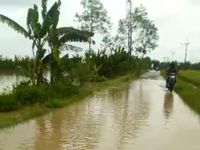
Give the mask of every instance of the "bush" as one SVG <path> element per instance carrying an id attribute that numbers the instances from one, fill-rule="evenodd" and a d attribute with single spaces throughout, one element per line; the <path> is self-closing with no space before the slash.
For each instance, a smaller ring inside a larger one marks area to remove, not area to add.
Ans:
<path id="1" fill-rule="evenodd" d="M 48 99 L 48 95 L 47 90 L 43 87 L 31 86 L 33 87 L 26 86 L 28 87 L 24 87 L 16 88 L 14 91 L 14 93 L 16 98 L 22 105 L 29 104 L 43 103 Z"/>
<path id="2" fill-rule="evenodd" d="M 63 98 L 77 93 L 78 89 L 78 86 L 74 84 L 73 83 L 70 79 L 66 77 L 67 78 L 61 79 L 62 80 L 56 82 L 53 86 L 54 87 L 50 87 L 49 92 L 49 93 L 52 99 L 53 97 L 56 98 L 54 97 L 59 98 Z"/>
<path id="3" fill-rule="evenodd" d="M 50 108 L 60 108 L 64 107 L 64 101 L 60 99 L 56 98 L 51 100 L 47 103 L 47 106 Z"/>
<path id="4" fill-rule="evenodd" d="M 15 98 L 13 95 L 1 95 L 0 98 L 0 111 L 2 112 L 6 112 L 16 110 L 19 108 L 20 104 Z"/>

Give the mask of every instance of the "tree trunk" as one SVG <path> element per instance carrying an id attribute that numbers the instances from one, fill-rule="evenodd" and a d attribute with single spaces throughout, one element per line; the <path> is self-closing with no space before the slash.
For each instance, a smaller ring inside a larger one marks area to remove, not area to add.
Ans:
<path id="1" fill-rule="evenodd" d="M 88 44 L 89 42 L 89 52 L 91 52 L 92 42 L 92 38 L 90 37 Z"/>

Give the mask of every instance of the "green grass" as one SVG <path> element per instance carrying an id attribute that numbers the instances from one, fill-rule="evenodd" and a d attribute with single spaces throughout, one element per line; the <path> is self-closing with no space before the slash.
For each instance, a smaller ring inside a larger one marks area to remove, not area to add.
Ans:
<path id="1" fill-rule="evenodd" d="M 200 80 L 200 71 L 192 71 L 188 70 L 190 71 L 180 71 L 179 73 L 177 82 L 176 87 L 175 89 L 177 93 L 181 96 L 184 102 L 189 106 L 196 112 L 200 114 Z"/>
<path id="2" fill-rule="evenodd" d="M 183 80 L 193 84 L 196 86 L 199 86 L 200 88 L 200 71 L 190 70 L 186 70 L 188 71 L 180 71 L 178 76 Z"/>
<path id="3" fill-rule="evenodd" d="M 110 86 L 116 85 L 123 84 L 127 83 L 128 81 L 137 78 L 138 74 L 131 72 L 131 73 L 109 80 L 102 82 L 97 82 L 83 87 L 78 90 L 78 93 L 74 94 L 69 96 L 64 99 L 58 99 L 58 98 L 50 100 L 43 104 L 37 104 L 26 106 L 22 106 L 17 110 L 16 110 L 9 112 L 0 112 L 0 128 L 2 128 L 9 127 L 28 120 L 35 117 L 40 116 L 56 109 L 57 108 L 61 108 L 76 102 L 83 100 L 90 95 L 91 95 L 96 91 L 100 91 Z M 5 99 L 10 99 L 6 97 Z M 12 100 L 10 103 L 12 104 Z"/>

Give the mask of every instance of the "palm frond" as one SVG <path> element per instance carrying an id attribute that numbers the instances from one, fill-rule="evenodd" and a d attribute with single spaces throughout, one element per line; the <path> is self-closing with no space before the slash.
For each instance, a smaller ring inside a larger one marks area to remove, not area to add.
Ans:
<path id="1" fill-rule="evenodd" d="M 42 14 L 43 20 L 45 18 L 47 11 L 47 1 L 49 0 L 42 0 Z"/>
<path id="2" fill-rule="evenodd" d="M 60 14 L 59 9 L 59 5 L 56 1 L 52 6 L 45 14 L 45 16 L 43 13 L 44 17 L 43 15 L 43 20 L 44 20 L 42 25 L 41 34 L 43 36 L 47 34 L 48 30 L 52 24 L 54 29 L 55 27 L 56 29 L 59 20 L 59 16 Z"/>
<path id="3" fill-rule="evenodd" d="M 30 37 L 29 33 L 26 31 L 27 30 L 23 28 L 23 27 L 13 20 L 1 14 L 0 15 L 0 22 L 1 22 L 6 24 L 17 32 L 23 34 L 26 38 L 30 38 Z"/>
<path id="4" fill-rule="evenodd" d="M 70 27 L 61 27 L 63 28 L 59 28 L 58 27 L 57 32 L 60 37 L 60 42 L 64 44 L 65 43 L 69 41 L 87 42 L 89 39 L 89 38 L 93 36 L 94 34 L 87 31 L 83 31 Z"/>
<path id="5" fill-rule="evenodd" d="M 56 28 L 59 20 L 60 10 L 59 12 L 59 7 L 60 7 L 58 3 L 59 2 L 55 2 L 49 10 L 46 15 L 48 15 L 46 16 L 51 18 L 51 25 L 52 23 L 55 28 Z"/>
<path id="6" fill-rule="evenodd" d="M 69 51 L 80 52 L 84 50 L 80 47 L 69 44 L 66 44 L 62 46 L 61 51 L 68 51 L 71 50 Z"/>

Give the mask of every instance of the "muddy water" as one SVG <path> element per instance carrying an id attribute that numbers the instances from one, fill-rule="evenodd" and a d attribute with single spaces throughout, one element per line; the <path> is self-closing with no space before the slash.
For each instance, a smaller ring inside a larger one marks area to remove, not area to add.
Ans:
<path id="1" fill-rule="evenodd" d="M 13 73 L 2 73 L 1 71 L 0 76 L 0 94 L 2 93 L 6 93 L 11 91 L 13 87 L 13 85 L 19 84 L 22 80 L 23 81 L 28 80 L 24 77 Z"/>
<path id="2" fill-rule="evenodd" d="M 142 76 L 140 80 L 134 81 L 122 86 L 116 87 L 112 87 L 104 91 L 97 93 L 93 96 L 85 100 L 44 116 L 30 121 L 12 128 L 0 130 L 0 149 L 11 150 L 63 150 L 148 150 L 200 150 L 200 121 L 199 116 L 189 109 L 182 101 L 176 93 L 171 94 L 166 91 L 163 79 L 155 72 L 151 72 Z"/>

